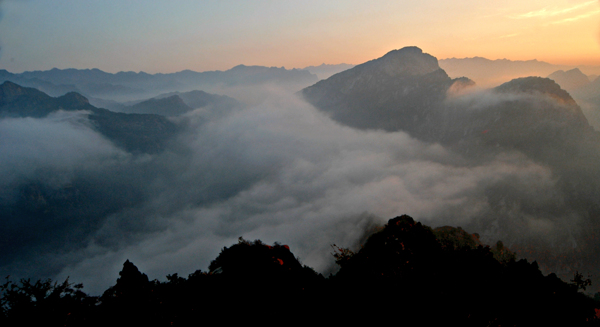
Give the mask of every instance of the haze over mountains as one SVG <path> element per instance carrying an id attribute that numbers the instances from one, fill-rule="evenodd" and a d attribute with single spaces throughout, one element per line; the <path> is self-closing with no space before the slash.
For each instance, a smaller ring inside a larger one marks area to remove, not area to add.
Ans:
<path id="1" fill-rule="evenodd" d="M 17 74 L 10 73 L 5 70 L 0 70 L 0 81 L 11 81 L 24 86 L 35 87 L 53 96 L 63 95 L 63 92 L 76 91 L 84 95 L 109 100 L 126 101 L 153 97 L 162 93 L 178 91 L 183 92 L 201 89 L 206 91 L 227 90 L 252 86 L 262 86 L 273 84 L 283 89 L 294 90 L 310 85 L 318 80 L 316 76 L 305 70 L 286 70 L 285 68 L 239 65 L 226 71 L 193 72 L 189 70 L 168 74 L 149 74 L 142 72 L 121 72 L 113 74 L 96 69 L 79 70 L 75 69 L 54 69 L 46 71 L 30 71 Z"/>
<path id="2" fill-rule="evenodd" d="M 404 213 L 433 226 L 458 225 L 493 245 L 499 238 L 519 255 L 538 260 L 544 269 L 568 276 L 577 270 L 599 275 L 598 249 L 600 177 L 600 138 L 576 100 L 555 81 L 541 77 L 519 78 L 485 91 L 476 87 L 476 77 L 449 74 L 435 57 L 416 47 L 405 47 L 322 80 L 306 71 L 239 66 L 225 72 L 159 74 L 129 73 L 108 74 L 95 70 L 58 70 L 2 75 L 52 91 L 87 88 L 106 97 L 90 101 L 108 109 L 100 109 L 75 92 L 55 97 L 6 81 L 0 89 L 0 155 L 7 159 L 2 162 L 0 205 L 4 224 L 0 229 L 5 251 L 0 257 L 0 272 L 17 276 L 70 276 L 73 281 L 82 281 L 92 292 L 106 288 L 126 258 L 132 260 L 153 279 L 175 272 L 186 273 L 206 266 L 222 247 L 235 242 L 239 236 L 289 243 L 304 262 L 323 272 L 330 271 L 334 260 L 326 255 L 331 243 L 355 247 L 368 227 Z"/>
<path id="3" fill-rule="evenodd" d="M 516 61 L 505 59 L 491 60 L 480 57 L 475 57 L 471 58 L 453 58 L 443 59 L 439 61 L 440 66 L 452 77 L 467 76 L 483 87 L 494 87 L 515 78 L 533 76 L 545 77 L 559 70 L 569 70 L 575 68 L 579 68 L 587 74 L 600 74 L 600 67 L 596 66 L 580 66 L 576 67 L 572 66 L 551 64 L 546 62 L 536 60 Z"/>

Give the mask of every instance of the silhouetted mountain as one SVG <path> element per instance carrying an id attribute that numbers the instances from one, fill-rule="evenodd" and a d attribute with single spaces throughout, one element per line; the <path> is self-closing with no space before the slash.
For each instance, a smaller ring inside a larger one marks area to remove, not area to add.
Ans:
<path id="1" fill-rule="evenodd" d="M 335 120 L 349 126 L 364 129 L 382 129 L 387 131 L 412 130 L 415 125 L 423 124 L 446 97 L 446 93 L 454 81 L 439 67 L 436 58 L 415 47 L 407 47 L 402 49 L 392 51 L 379 59 L 373 60 L 332 76 L 302 90 L 301 93 L 307 101 L 328 114 Z"/>
<path id="2" fill-rule="evenodd" d="M 85 98 L 76 93 L 71 93 L 55 98 L 51 97 L 44 93 L 36 89 L 24 87 L 8 81 L 5 81 L 0 87 L 0 117 L 45 117 L 50 113 L 59 109 L 68 110 L 89 110 L 93 108 Z"/>
<path id="3" fill-rule="evenodd" d="M 511 148 L 517 149 L 544 161 L 553 160 L 551 153 L 573 148 L 576 144 L 589 142 L 590 137 L 595 140 L 597 136 L 585 137 L 593 134 L 581 109 L 566 91 L 550 79 L 532 77 L 516 79 L 495 88 L 493 92 L 502 96 L 498 100 L 485 105 L 485 110 L 465 109 L 473 105 L 482 106 L 479 102 L 471 103 L 448 101 L 448 95 L 474 85 L 471 80 L 464 78 L 452 80 L 439 67 L 435 58 L 414 47 L 393 51 L 380 58 L 355 67 L 305 89 L 301 93 L 309 102 L 330 115 L 333 119 L 350 126 L 363 129 L 382 129 L 388 131 L 402 130 L 420 139 L 458 147 L 465 151 L 477 145 L 480 149 L 479 154 L 488 145 L 490 150 L 495 151 Z"/>
<path id="4" fill-rule="evenodd" d="M 397 319 L 419 326 L 455 325 L 460 326 L 528 326 L 532 325 L 569 326 L 596 326 L 599 303 L 578 291 L 591 285 L 581 274 L 575 273 L 570 283 L 565 283 L 553 274 L 543 275 L 535 262 L 514 259 L 514 254 L 500 242 L 492 249 L 462 229 L 447 226 L 434 230 L 404 215 L 389 220 L 386 226 L 368 238 L 364 246 L 356 252 L 335 246 L 333 254 L 341 269 L 329 279 L 317 274 L 309 267 L 301 265 L 287 246 L 276 243 L 271 246 L 260 241 L 248 242 L 240 238 L 238 243 L 224 248 L 216 259 L 212 261 L 209 272 L 196 271 L 185 278 L 177 274 L 167 275 L 167 281 L 151 280 L 130 261 L 126 259 L 115 285 L 107 289 L 100 298 L 89 296 L 81 291 L 83 285 L 71 285 L 68 280 L 60 284 L 49 280 L 13 282 L 9 279 L 0 286 L 3 301 L 0 313 L 0 321 L 3 325 L 118 326 L 189 326 L 199 324 L 206 319 L 205 313 L 229 314 L 231 300 L 236 299 L 234 313 L 222 319 L 234 324 L 264 322 L 266 312 L 269 319 L 279 322 L 289 320 L 306 324 L 318 321 L 334 321 L 341 324 L 351 324 L 362 318 L 348 311 L 365 312 L 370 323 L 382 323 Z"/>
<path id="5" fill-rule="evenodd" d="M 89 119 L 97 130 L 119 146 L 130 152 L 141 152 L 154 153 L 163 150 L 167 141 L 177 132 L 177 127 L 163 116 L 153 115 L 116 113 L 105 109 L 100 109 L 90 105 L 88 100 L 79 94 L 74 92 L 55 98 L 35 89 L 23 87 L 11 82 L 4 82 L 0 87 L 0 117 L 29 117 L 40 118 L 58 110 L 72 111 L 77 110 L 86 110 L 91 112 Z"/>
<path id="6" fill-rule="evenodd" d="M 580 323 L 594 317 L 594 302 L 582 294 L 577 294 L 577 286 L 564 283 L 553 274 L 543 277 L 535 262 L 531 264 L 524 260 L 516 262 L 509 254 L 506 260 L 498 260 L 490 248 L 482 245 L 470 235 L 460 230 L 444 229 L 434 231 L 429 227 L 415 221 L 407 215 L 390 219 L 383 230 L 371 236 L 358 252 L 338 253 L 337 258 L 341 268 L 331 281 L 335 286 L 341 308 L 354 302 L 353 294 L 362 294 L 363 306 L 367 311 L 379 309 L 384 312 L 401 310 L 403 318 L 409 321 L 419 321 L 418 325 L 435 326 L 445 324 L 478 326 L 489 325 L 491 321 L 502 325 L 557 324 L 569 324 L 584 316 Z M 431 307 L 431 299 L 439 300 L 442 305 Z M 511 253 L 499 243 L 495 250 Z M 427 314 L 435 309 L 435 314 Z"/>
<path id="7" fill-rule="evenodd" d="M 577 68 L 566 71 L 560 70 L 553 73 L 548 76 L 548 78 L 553 80 L 560 85 L 560 87 L 568 91 L 574 90 L 584 86 L 590 84 L 590 79 Z"/>

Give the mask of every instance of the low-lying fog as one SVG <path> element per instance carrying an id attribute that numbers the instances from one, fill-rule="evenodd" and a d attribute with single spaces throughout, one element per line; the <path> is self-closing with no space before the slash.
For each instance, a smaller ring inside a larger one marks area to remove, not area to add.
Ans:
<path id="1" fill-rule="evenodd" d="M 474 163 L 440 145 L 421 142 L 401 132 L 362 131 L 340 125 L 293 94 L 270 88 L 264 102 L 240 109 L 225 116 L 207 121 L 201 109 L 173 119 L 186 128 L 164 153 L 153 155 L 133 155 L 120 150 L 91 128 L 84 112 L 58 112 L 42 119 L 14 118 L 0 120 L 0 168 L 0 196 L 6 209 L 24 194 L 44 200 L 43 191 L 62 192 L 92 186 L 94 192 L 77 195 L 79 209 L 73 209 L 55 221 L 24 221 L 19 216 L 4 222 L 5 248 L 9 246 L 0 273 L 20 277 L 50 277 L 84 283 L 86 292 L 97 294 L 114 284 L 124 261 L 128 258 L 152 279 L 164 280 L 166 275 L 176 273 L 184 277 L 198 269 L 205 270 L 223 247 L 237 243 L 238 237 L 287 244 L 303 263 L 327 275 L 335 267 L 330 244 L 355 247 L 366 229 L 401 214 L 409 214 L 427 225 L 486 226 L 486 230 L 468 230 L 480 233 L 485 242 L 494 242 L 501 236 L 510 243 L 515 237 L 497 234 L 498 220 L 515 219 L 519 235 L 536 235 L 550 239 L 566 233 L 564 219 L 578 219 L 564 204 L 551 170 L 516 152 L 503 152 L 489 159 Z M 501 193 L 510 206 L 499 206 L 490 200 L 490 193 Z"/>

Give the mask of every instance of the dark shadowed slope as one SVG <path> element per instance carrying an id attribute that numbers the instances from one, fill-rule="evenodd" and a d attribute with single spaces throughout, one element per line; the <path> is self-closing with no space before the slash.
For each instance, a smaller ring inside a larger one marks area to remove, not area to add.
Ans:
<path id="1" fill-rule="evenodd" d="M 163 98 L 154 98 L 143 101 L 134 105 L 124 107 L 122 111 L 126 113 L 151 114 L 163 115 L 167 117 L 178 116 L 193 110 L 194 109 L 189 106 L 177 95 L 173 95 Z"/>
<path id="2" fill-rule="evenodd" d="M 155 153 L 163 150 L 169 140 L 177 131 L 177 126 L 162 116 L 157 115 L 116 113 L 105 109 L 97 108 L 89 104 L 88 100 L 79 94 L 72 92 L 57 98 L 53 98 L 42 92 L 32 88 L 22 87 L 11 82 L 5 82 L 0 87 L 0 117 L 31 117 L 38 118 L 47 117 L 50 113 L 60 110 L 72 111 L 79 110 L 90 111 L 89 119 L 97 131 L 107 137 L 117 145 L 130 152 L 138 152 Z"/>
<path id="3" fill-rule="evenodd" d="M 423 53 L 418 47 L 408 47 L 392 51 L 380 58 L 365 63 L 321 81 L 301 91 L 304 98 L 316 107 L 331 115 L 332 119 L 349 126 L 362 129 L 382 129 L 388 131 L 414 131 L 414 126 L 419 125 L 430 119 L 431 115 L 446 97 L 446 92 L 454 82 L 438 65 L 436 57 Z"/>
<path id="4" fill-rule="evenodd" d="M 203 108 L 209 106 L 217 106 L 221 108 L 225 108 L 230 109 L 234 107 L 241 106 L 239 102 L 233 98 L 226 96 L 208 93 L 200 90 L 193 90 L 195 91 L 183 92 L 173 92 L 165 94 L 160 95 L 154 98 L 159 99 L 174 96 L 172 95 L 177 95 L 185 104 L 193 109 Z"/>
<path id="5" fill-rule="evenodd" d="M 47 280 L 14 282 L 10 280 L 0 286 L 0 324 L 8 326 L 33 325 L 72 326 L 193 326 L 201 324 L 209 314 L 231 324 L 263 323 L 266 319 L 279 322 L 286 321 L 305 324 L 331 320 L 342 325 L 356 325 L 358 320 L 384 324 L 394 321 L 411 326 L 597 326 L 598 302 L 578 291 L 589 286 L 589 280 L 577 273 L 569 284 L 550 274 L 544 277 L 535 262 L 516 261 L 513 253 L 500 242 L 491 248 L 460 228 L 446 227 L 434 230 L 404 215 L 389 220 L 386 226 L 370 236 L 363 247 L 355 253 L 348 249 L 333 246 L 340 271 L 326 278 L 300 263 L 288 246 L 276 243 L 271 246 L 259 241 L 249 242 L 240 237 L 238 243 L 224 248 L 211 264 L 209 273 L 197 270 L 185 278 L 176 273 L 167 275 L 165 281 L 151 280 L 128 259 L 124 263 L 115 284 L 98 297 L 89 296 L 81 291 L 82 285 L 60 284 Z"/>

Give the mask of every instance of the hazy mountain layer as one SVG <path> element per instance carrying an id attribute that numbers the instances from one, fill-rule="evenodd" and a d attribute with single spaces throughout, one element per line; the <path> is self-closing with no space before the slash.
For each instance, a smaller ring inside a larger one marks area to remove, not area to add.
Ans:
<path id="1" fill-rule="evenodd" d="M 568 91 L 572 91 L 584 86 L 590 84 L 590 79 L 577 68 L 575 68 L 567 71 L 559 70 L 549 75 L 548 74 L 548 78 L 553 80 L 557 83 L 564 89 Z"/>
<path id="2" fill-rule="evenodd" d="M 134 105 L 124 107 L 121 111 L 128 113 L 133 113 L 156 114 L 168 117 L 181 115 L 193 110 L 194 109 L 189 106 L 177 95 L 173 95 L 162 98 L 154 98 L 140 102 Z"/>
<path id="3" fill-rule="evenodd" d="M 176 125 L 161 116 L 155 115 L 130 115 L 112 112 L 108 110 L 97 108 L 89 104 L 88 100 L 79 94 L 73 92 L 56 98 L 51 97 L 44 93 L 35 89 L 22 87 L 11 82 L 4 82 L 0 87 L 0 117 L 22 118 L 26 117 L 41 118 L 46 117 L 50 114 L 59 110 L 72 111 L 90 111 L 89 119 L 94 128 L 117 145 L 130 152 L 138 152 L 155 153 L 163 150 L 167 141 L 177 132 Z"/>
<path id="4" fill-rule="evenodd" d="M 54 90 L 60 85 L 66 85 L 80 91 L 85 95 L 107 99 L 122 101 L 129 100 L 143 96 L 154 96 L 161 93 L 176 91 L 187 91 L 197 89 L 219 90 L 223 88 L 235 88 L 270 84 L 274 84 L 289 90 L 296 91 L 317 81 L 317 77 L 306 70 L 287 70 L 283 68 L 239 65 L 229 70 L 221 71 L 196 72 L 189 70 L 167 74 L 154 74 L 127 72 L 121 72 L 114 74 L 104 72 L 98 69 L 54 69 L 46 71 L 32 71 L 19 74 L 12 74 L 5 71 L 0 75 L 4 80 L 16 81 L 26 81 L 29 85 L 36 86 L 33 81 L 49 84 L 45 88 Z"/>
<path id="5" fill-rule="evenodd" d="M 440 66 L 452 77 L 466 76 L 474 80 L 479 86 L 486 87 L 494 87 L 515 78 L 533 76 L 545 77 L 554 72 L 560 70 L 569 70 L 577 67 L 564 65 L 556 65 L 536 60 L 514 61 L 505 59 L 491 60 L 480 57 L 475 57 L 471 58 L 452 58 L 439 60 Z M 578 66 L 578 68 L 586 74 L 600 74 L 600 67 L 596 66 Z"/>

